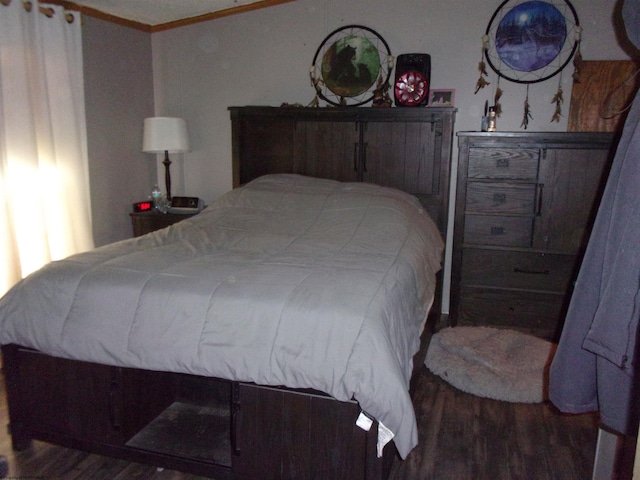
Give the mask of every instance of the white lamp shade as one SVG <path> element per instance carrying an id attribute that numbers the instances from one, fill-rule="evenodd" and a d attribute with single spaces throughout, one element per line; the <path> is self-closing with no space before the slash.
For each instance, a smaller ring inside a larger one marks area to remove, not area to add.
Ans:
<path id="1" fill-rule="evenodd" d="M 189 152 L 189 142 L 185 120 L 180 118 L 166 117 L 153 117 L 144 119 L 143 148 L 143 152 L 152 153 L 166 152 L 173 153 Z"/>

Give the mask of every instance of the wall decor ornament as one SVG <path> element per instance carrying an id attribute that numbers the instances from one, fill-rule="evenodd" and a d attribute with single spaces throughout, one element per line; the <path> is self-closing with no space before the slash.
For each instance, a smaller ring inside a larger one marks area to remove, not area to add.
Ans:
<path id="1" fill-rule="evenodd" d="M 576 11 L 569 0 L 504 0 L 492 15 L 482 39 L 482 53 L 478 68 L 480 75 L 475 88 L 475 93 L 490 85 L 487 63 L 497 75 L 494 93 L 494 105 L 498 116 L 503 112 L 499 100 L 503 93 L 499 83 L 502 79 L 527 86 L 522 127 L 526 129 L 532 116 L 529 100 L 529 85 L 545 81 L 560 74 L 557 92 L 552 99 L 555 109 L 551 121 L 559 122 L 562 115 L 563 92 L 561 86 L 563 69 L 574 59 L 574 81 L 579 81 L 580 44 L 582 31 Z"/>
<path id="2" fill-rule="evenodd" d="M 391 103 L 388 91 L 390 87 L 389 80 L 394 60 L 387 43 L 378 33 L 367 27 L 359 25 L 348 25 L 339 28 L 329 34 L 321 43 L 315 53 L 310 71 L 311 84 L 317 93 L 310 106 L 318 106 L 321 99 L 335 106 L 359 106 L 376 99 L 374 104 L 378 106 Z"/>
<path id="3" fill-rule="evenodd" d="M 399 77 L 394 86 L 394 93 L 397 100 L 400 104 L 409 106 L 412 105 L 418 105 L 426 101 L 429 91 L 429 82 L 421 73 L 413 71 L 409 71 Z"/>

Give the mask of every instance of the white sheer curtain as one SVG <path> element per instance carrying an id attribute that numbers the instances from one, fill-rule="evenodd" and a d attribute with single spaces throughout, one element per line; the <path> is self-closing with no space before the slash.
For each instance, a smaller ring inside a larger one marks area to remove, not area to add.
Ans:
<path id="1" fill-rule="evenodd" d="M 0 4 L 0 296 L 21 278 L 49 262 L 93 247 L 86 138 L 80 15 L 76 12 L 66 12 L 62 7 L 14 0 L 7 5 Z"/>

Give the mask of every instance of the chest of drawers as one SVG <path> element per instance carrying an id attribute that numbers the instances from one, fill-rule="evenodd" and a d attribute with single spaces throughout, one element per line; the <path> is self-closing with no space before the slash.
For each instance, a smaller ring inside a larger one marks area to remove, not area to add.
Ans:
<path id="1" fill-rule="evenodd" d="M 516 132 L 494 133 L 460 132 L 452 265 L 452 285 L 451 320 L 455 324 L 507 327 L 555 340 L 560 331 L 573 284 L 597 208 L 612 156 L 612 135 L 604 133 L 574 133 Z"/>

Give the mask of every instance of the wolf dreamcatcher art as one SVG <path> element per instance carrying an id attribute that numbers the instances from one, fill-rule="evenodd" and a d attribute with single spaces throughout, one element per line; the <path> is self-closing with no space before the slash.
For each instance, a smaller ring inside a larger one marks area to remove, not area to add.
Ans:
<path id="1" fill-rule="evenodd" d="M 490 20 L 482 40 L 481 58 L 478 67 L 480 75 L 475 87 L 475 94 L 493 83 L 493 102 L 497 117 L 503 112 L 500 101 L 503 91 L 500 85 L 501 79 L 526 86 L 523 117 L 521 127 L 526 129 L 533 116 L 529 100 L 529 86 L 559 76 L 558 90 L 552 99 L 555 109 L 551 121 L 559 122 L 562 115 L 563 94 L 562 87 L 562 72 L 573 58 L 574 70 L 574 81 L 579 80 L 579 68 L 581 60 L 580 47 L 582 31 L 575 8 L 568 0 L 504 0 L 496 10 Z M 490 81 L 487 65 L 497 74 L 496 81 Z"/>

